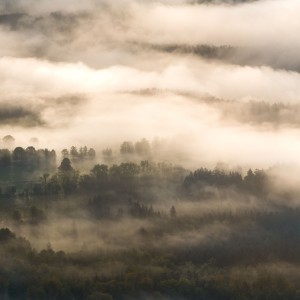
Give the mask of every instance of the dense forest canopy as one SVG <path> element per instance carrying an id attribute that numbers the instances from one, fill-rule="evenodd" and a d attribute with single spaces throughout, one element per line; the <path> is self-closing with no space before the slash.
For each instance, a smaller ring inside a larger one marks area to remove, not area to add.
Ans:
<path id="1" fill-rule="evenodd" d="M 204 167 L 190 170 L 175 164 L 153 160 L 153 150 L 146 139 L 136 142 L 123 141 L 115 152 L 106 147 L 97 157 L 95 149 L 85 147 L 64 148 L 59 155 L 54 150 L 16 147 L 13 151 L 1 149 L 1 171 L 17 169 L 19 177 L 12 173 L 10 184 L 0 183 L 0 216 L 1 220 L 0 237 L 1 266 L 0 271 L 0 296 L 5 299 L 154 299 L 255 299 L 298 299 L 298 285 L 300 274 L 298 269 L 300 245 L 299 235 L 300 225 L 300 208 L 297 202 L 300 192 L 298 187 L 289 188 L 277 185 L 286 167 L 278 166 L 267 169 L 249 169 L 243 172 L 220 163 L 211 169 Z"/>

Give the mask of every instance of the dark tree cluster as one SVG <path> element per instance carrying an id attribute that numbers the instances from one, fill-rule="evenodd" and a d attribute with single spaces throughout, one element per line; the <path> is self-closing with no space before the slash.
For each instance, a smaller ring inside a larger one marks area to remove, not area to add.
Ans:
<path id="1" fill-rule="evenodd" d="M 272 190 L 272 172 L 261 170 L 249 170 L 245 176 L 235 171 L 226 170 L 219 167 L 211 170 L 203 168 L 190 172 L 183 168 L 166 162 L 156 163 L 145 159 L 138 163 L 127 161 L 111 165 L 95 164 L 89 172 L 80 174 L 70 156 L 63 158 L 55 172 L 44 173 L 34 182 L 30 182 L 22 192 L 11 186 L 3 187 L 0 193 L 0 218 L 3 227 L 0 231 L 0 299 L 15 300 L 31 299 L 46 300 L 83 300 L 106 299 L 124 300 L 157 299 L 190 299 L 225 300 L 234 299 L 253 300 L 278 299 L 299 300 L 300 264 L 300 211 L 298 201 L 300 190 L 288 191 Z M 30 242 L 18 236 L 29 235 Z M 223 199 L 230 202 L 222 208 Z M 40 246 L 38 251 L 30 244 Z"/>
<path id="2" fill-rule="evenodd" d="M 74 146 L 72 146 L 69 150 L 67 149 L 63 149 L 61 153 L 62 153 L 63 158 L 69 158 L 73 163 L 82 162 L 89 160 L 94 160 L 96 157 L 96 152 L 93 148 L 89 148 L 89 149 L 85 146 L 78 149 Z"/>
<path id="3" fill-rule="evenodd" d="M 7 135 L 2 138 L 2 142 L 6 148 L 11 148 L 13 147 L 15 142 L 15 138 L 14 137 L 10 135 Z"/>
<path id="4" fill-rule="evenodd" d="M 173 234 L 181 231 L 188 221 L 172 220 L 162 223 L 167 226 L 159 235 L 142 227 L 137 230 L 137 234 L 144 242 L 144 246 L 132 249 L 129 244 L 126 250 L 89 252 L 69 253 L 53 250 L 50 245 L 40 251 L 34 250 L 28 241 L 18 237 L 10 230 L 6 228 L 0 229 L 0 251 L 6 255 L 0 257 L 1 266 L 0 271 L 0 296 L 4 299 L 26 299 L 53 300 L 70 299 L 76 300 L 91 299 L 113 299 L 117 300 L 134 299 L 202 299 L 217 300 L 240 299 L 251 300 L 278 299 L 299 300 L 299 275 L 295 270 L 299 260 L 299 236 L 288 234 L 293 243 L 283 243 L 287 228 L 278 235 L 273 225 L 283 220 L 287 221 L 288 215 L 278 213 L 272 215 L 268 214 L 259 216 L 260 233 L 255 235 L 250 231 L 238 236 L 237 235 L 245 230 L 245 224 L 254 217 L 243 215 L 237 223 L 241 228 L 228 240 L 222 240 L 199 245 L 180 247 L 174 246 L 168 248 L 159 238 L 172 226 Z M 284 270 L 277 270 L 276 265 L 279 261 L 292 262 L 295 266 L 285 275 Z M 299 212 L 292 212 L 293 220 L 288 222 L 290 226 L 299 225 Z M 106 272 L 109 266 L 115 266 L 119 264 L 123 265 L 120 271 Z M 273 270 L 266 267 L 259 267 L 264 262 L 274 262 Z M 267 216 L 267 221 L 262 220 Z"/>
<path id="5" fill-rule="evenodd" d="M 95 218 L 101 219 L 105 218 L 109 218 L 112 216 L 111 211 L 111 200 L 109 196 L 104 197 L 100 195 L 90 198 L 88 203 L 90 212 Z"/>
<path id="6" fill-rule="evenodd" d="M 123 155 L 131 155 L 135 154 L 140 156 L 147 157 L 151 155 L 151 147 L 149 141 L 145 140 L 147 139 L 143 139 L 134 143 L 129 141 L 125 141 L 121 144 L 120 149 L 120 154 Z"/>
<path id="7" fill-rule="evenodd" d="M 142 161 L 139 163 L 127 162 L 116 165 L 108 166 L 103 164 L 101 165 L 97 164 L 91 169 L 90 174 L 80 176 L 79 181 L 79 189 L 87 191 L 98 191 L 96 192 L 111 190 L 122 192 L 133 193 L 141 189 L 150 189 L 155 186 L 160 187 L 164 187 L 168 185 L 175 185 L 180 186 L 183 179 L 186 174 L 186 170 L 180 167 L 174 166 L 172 164 L 160 163 L 156 164 L 148 161 Z"/>
<path id="8" fill-rule="evenodd" d="M 159 211 L 155 211 L 152 206 L 152 205 L 149 206 L 141 203 L 137 201 L 134 201 L 130 206 L 130 211 L 129 209 L 130 214 L 132 217 L 143 218 L 159 218 L 164 214 Z"/>
<path id="9" fill-rule="evenodd" d="M 186 176 L 183 182 L 183 186 L 186 191 L 189 192 L 201 191 L 204 187 L 213 186 L 217 188 L 227 187 L 228 188 L 237 188 L 240 192 L 245 191 L 257 195 L 264 195 L 267 191 L 268 185 L 268 181 L 267 174 L 262 170 L 255 170 L 254 172 L 250 169 L 248 170 L 247 175 L 243 178 L 241 174 L 233 171 L 227 172 L 226 171 L 217 169 L 211 170 L 204 168 L 200 168 Z"/>
<path id="10" fill-rule="evenodd" d="M 192 173 L 191 173 L 187 176 L 186 177 L 183 183 L 184 187 L 188 187 L 194 184 L 201 183 L 208 185 L 223 186 L 237 186 L 242 184 L 243 179 L 240 173 L 236 172 L 228 172 L 228 173 L 222 170 L 217 169 L 213 170 L 211 170 L 204 168 L 200 168 L 202 169 L 198 169 Z"/>
<path id="11" fill-rule="evenodd" d="M 3 200 L 9 200 L 9 201 L 15 198 L 17 190 L 15 185 L 9 185 L 5 187 L 0 187 L 0 199 Z"/>
<path id="12" fill-rule="evenodd" d="M 52 167 L 56 165 L 56 153 L 54 150 L 42 149 L 36 149 L 32 146 L 30 146 L 25 149 L 21 147 L 16 147 L 12 152 L 7 149 L 0 149 L 0 166 L 5 167 L 14 166 L 27 167 L 31 169 L 37 169 L 43 167 Z"/>

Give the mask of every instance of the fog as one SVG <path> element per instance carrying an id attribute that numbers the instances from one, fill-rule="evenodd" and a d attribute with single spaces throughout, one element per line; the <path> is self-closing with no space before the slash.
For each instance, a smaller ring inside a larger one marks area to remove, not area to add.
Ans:
<path id="1" fill-rule="evenodd" d="M 204 3 L 192 1 L 116 1 L 112 3 L 108 1 L 68 1 L 68 3 L 40 1 L 1 1 L 0 31 L 1 51 L 0 65 L 1 91 L 0 110 L 2 135 L 13 134 L 20 145 L 26 145 L 31 136 L 38 136 L 42 144 L 61 149 L 63 140 L 67 145 L 89 144 L 99 151 L 108 146 L 114 146 L 124 140 L 136 140 L 144 137 L 150 140 L 157 138 L 173 140 L 172 145 L 179 144 L 187 158 L 197 162 L 222 160 L 235 164 L 254 164 L 262 166 L 299 160 L 295 153 L 299 152 L 297 107 L 299 100 L 299 45 L 297 35 L 299 28 L 298 14 L 300 9 L 298 1 L 266 1 L 243 2 L 213 1 Z M 276 115 L 271 117 L 267 107 L 261 107 L 260 117 L 255 113 L 242 113 L 250 102 L 284 105 Z M 223 101 L 230 101 L 230 108 L 224 109 Z M 250 146 L 256 153 L 249 158 Z M 209 99 L 220 99 L 218 103 Z M 258 142 L 267 139 L 268 143 Z M 146 90 L 155 92 L 145 94 Z"/>
<path id="2" fill-rule="evenodd" d="M 7 300 L 62 300 L 208 299 L 212 300 L 243 299 L 299 299 L 300 203 L 300 54 L 299 29 L 300 2 L 296 0 L 154 0 L 88 0 L 84 1 L 0 0 L 0 277 L 0 298 Z"/>

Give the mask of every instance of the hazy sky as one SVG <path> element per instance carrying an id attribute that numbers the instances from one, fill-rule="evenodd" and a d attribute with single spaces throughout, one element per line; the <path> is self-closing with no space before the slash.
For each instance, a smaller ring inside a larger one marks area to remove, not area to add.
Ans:
<path id="1" fill-rule="evenodd" d="M 0 135 L 11 134 L 24 146 L 32 136 L 39 137 L 42 146 L 64 147 L 73 144 L 79 146 L 86 144 L 100 149 L 125 140 L 136 140 L 144 137 L 152 141 L 155 137 L 166 139 L 171 148 L 182 148 L 187 157 L 192 161 L 202 162 L 223 161 L 233 164 L 251 164 L 263 166 L 286 162 L 300 162 L 300 38 L 300 0 L 221 1 L 163 0 L 159 1 L 133 0 L 67 0 L 63 1 L 29 0 L 0 0 Z"/>

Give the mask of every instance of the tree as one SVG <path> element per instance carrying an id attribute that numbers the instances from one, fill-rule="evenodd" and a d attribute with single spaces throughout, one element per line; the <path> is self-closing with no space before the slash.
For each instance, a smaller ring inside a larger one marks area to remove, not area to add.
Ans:
<path id="1" fill-rule="evenodd" d="M 175 218 L 177 214 L 176 210 L 174 206 L 172 206 L 170 210 L 170 216 L 171 218 Z"/>
<path id="2" fill-rule="evenodd" d="M 109 168 L 109 177 L 110 181 L 116 184 L 119 184 L 121 180 L 121 173 L 120 169 L 118 165 L 114 165 Z"/>
<path id="3" fill-rule="evenodd" d="M 108 179 L 108 166 L 103 164 L 100 165 L 98 164 L 94 166 L 92 170 L 91 168 L 91 174 L 96 180 L 101 182 L 103 183 L 107 183 Z"/>
<path id="4" fill-rule="evenodd" d="M 120 147 L 120 153 L 123 155 L 129 154 L 133 154 L 134 152 L 134 147 L 132 143 L 127 141 L 126 141 L 122 143 Z"/>
<path id="5" fill-rule="evenodd" d="M 264 171 L 262 170 L 257 170 L 257 168 L 254 172 L 250 169 L 249 169 L 244 179 L 244 185 L 246 189 L 247 190 L 251 193 L 258 195 L 260 195 L 266 192 L 267 184 L 267 177 Z"/>
<path id="6" fill-rule="evenodd" d="M 255 177 L 253 172 L 252 169 L 249 169 L 247 172 L 247 174 L 244 179 L 246 181 L 252 181 L 254 178 Z"/>
<path id="7" fill-rule="evenodd" d="M 59 167 L 58 166 L 59 171 L 64 172 L 69 172 L 74 171 L 73 166 L 72 168 L 70 159 L 65 157 L 62 161 Z"/>
<path id="8" fill-rule="evenodd" d="M 44 173 L 40 178 L 40 179 L 42 183 L 44 194 L 46 194 L 47 184 L 47 179 L 49 178 L 50 174 L 46 173 Z"/>
<path id="9" fill-rule="evenodd" d="M 79 158 L 79 154 L 76 147 L 74 146 L 72 146 L 70 150 L 70 155 L 72 160 L 75 161 Z"/>
<path id="10" fill-rule="evenodd" d="M 148 160 L 144 160 L 140 162 L 140 166 L 142 171 L 145 172 L 149 169 L 149 161 Z"/>
<path id="11" fill-rule="evenodd" d="M 14 137 L 10 135 L 6 135 L 2 140 L 5 146 L 10 149 L 13 148 L 15 142 L 15 138 Z"/>
<path id="12" fill-rule="evenodd" d="M 121 163 L 119 167 L 123 178 L 125 179 L 133 178 L 139 174 L 140 169 L 139 165 L 138 165 L 134 163 L 128 162 L 130 163 Z"/>
<path id="13" fill-rule="evenodd" d="M 79 157 L 81 160 L 85 160 L 87 158 L 88 154 L 88 150 L 86 146 L 82 147 L 79 149 Z"/>
<path id="14" fill-rule="evenodd" d="M 79 187 L 84 190 L 89 191 L 94 188 L 94 182 L 93 178 L 89 175 L 83 175 L 79 177 Z"/>
<path id="15" fill-rule="evenodd" d="M 96 151 L 92 148 L 90 148 L 87 153 L 88 157 L 90 160 L 94 160 L 96 157 Z"/>
<path id="16" fill-rule="evenodd" d="M 27 158 L 26 151 L 21 147 L 16 147 L 13 152 L 13 156 L 12 154 L 13 160 L 14 162 L 20 164 L 24 164 L 26 162 Z"/>
<path id="17" fill-rule="evenodd" d="M 12 232 L 7 228 L 1 228 L 0 231 L 0 242 L 6 242 L 8 241 L 16 238 L 15 234 Z"/>
<path id="18" fill-rule="evenodd" d="M 15 197 L 17 189 L 16 190 L 16 186 L 8 186 L 7 188 L 6 186 L 5 192 L 5 196 L 10 197 L 8 198 L 12 198 Z"/>
<path id="19" fill-rule="evenodd" d="M 61 152 L 63 158 L 68 158 L 69 156 L 69 151 L 67 149 L 63 149 Z"/>
<path id="20" fill-rule="evenodd" d="M 53 175 L 50 179 L 47 184 L 46 189 L 48 193 L 56 195 L 57 194 L 58 194 L 61 189 L 61 188 L 58 176 L 56 173 L 55 175 Z"/>
<path id="21" fill-rule="evenodd" d="M 72 168 L 70 159 L 66 158 L 64 158 L 61 163 L 61 164 L 58 168 L 59 172 L 58 173 L 58 179 L 63 190 L 65 194 L 69 194 L 75 191 L 76 190 L 79 177 L 79 173 Z"/>
<path id="22" fill-rule="evenodd" d="M 50 154 L 49 161 L 52 166 L 55 166 L 56 164 L 56 154 L 55 150 L 51 150 Z"/>
<path id="23" fill-rule="evenodd" d="M 26 148 L 26 153 L 27 153 L 31 155 L 35 155 L 36 151 L 36 149 L 32 146 L 30 146 Z"/>
<path id="24" fill-rule="evenodd" d="M 25 151 L 26 151 L 27 160 L 28 164 L 32 167 L 38 167 L 40 160 L 39 162 L 39 157 L 36 150 L 33 146 L 28 146 L 30 147 L 27 147 Z"/>
<path id="25" fill-rule="evenodd" d="M 22 218 L 21 214 L 19 210 L 14 210 L 12 216 L 13 221 L 17 223 L 20 223 L 22 219 Z"/>
<path id="26" fill-rule="evenodd" d="M 134 163 L 121 163 L 118 167 L 119 171 L 120 181 L 119 183 L 121 188 L 127 191 L 132 191 L 133 187 L 136 185 L 139 172 L 140 172 L 140 166 Z"/>
<path id="27" fill-rule="evenodd" d="M 141 141 L 135 143 L 135 152 L 139 155 L 143 156 L 147 156 L 150 155 L 151 149 L 150 144 L 146 139 L 142 139 Z"/>
<path id="28" fill-rule="evenodd" d="M 5 166 L 9 166 L 11 163 L 11 154 L 9 150 L 7 149 L 0 149 L 0 165 Z"/>
<path id="29" fill-rule="evenodd" d="M 43 211 L 39 209 L 35 206 L 31 206 L 30 209 L 30 214 L 31 222 L 34 224 L 36 224 L 40 222 L 45 219 L 45 216 Z"/>
<path id="30" fill-rule="evenodd" d="M 105 161 L 110 161 L 112 158 L 113 154 L 112 149 L 108 148 L 103 150 L 102 151 L 102 155 Z"/>

